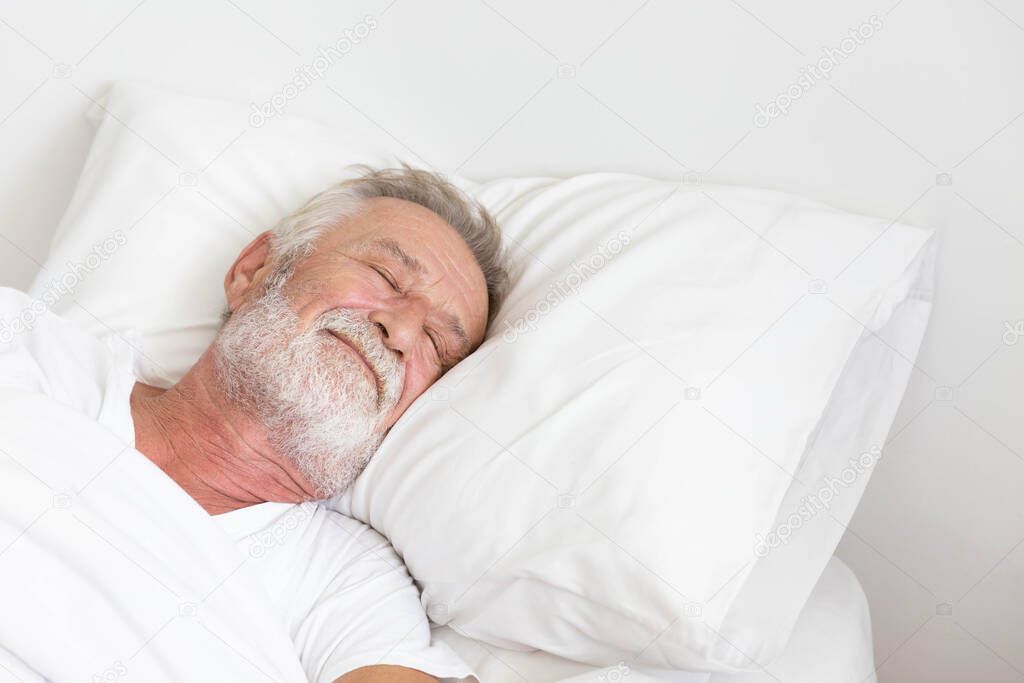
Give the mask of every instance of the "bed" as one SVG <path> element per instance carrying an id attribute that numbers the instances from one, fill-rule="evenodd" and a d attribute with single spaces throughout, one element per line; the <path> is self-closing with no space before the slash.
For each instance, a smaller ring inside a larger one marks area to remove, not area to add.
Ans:
<path id="1" fill-rule="evenodd" d="M 875 682 L 869 609 L 863 590 L 850 569 L 837 558 L 832 558 L 800 616 L 792 637 L 780 658 L 762 671 L 730 674 L 721 673 L 647 672 L 624 663 L 613 667 L 597 668 L 558 658 L 542 652 L 522 652 L 493 647 L 460 635 L 447 626 L 434 629 L 435 637 L 449 645 L 474 669 L 481 680 L 490 683 L 540 683 L 598 681 L 618 683 L 624 678 L 636 683 L 647 680 L 670 681 L 676 683 L 865 683 Z"/>
<path id="2" fill-rule="evenodd" d="M 460 653 L 483 680 L 557 681 L 582 678 L 683 681 L 863 681 L 872 677 L 871 630 L 865 597 L 851 571 L 831 555 L 860 498 L 895 414 L 929 316 L 935 245 L 928 230 L 838 210 L 802 197 L 774 191 L 598 172 L 565 178 L 529 177 L 457 182 L 495 214 L 516 250 L 514 292 L 474 363 L 462 363 L 418 399 L 350 490 L 328 504 L 386 534 L 420 585 L 426 613 L 440 626 L 434 635 Z M 131 329 L 161 375 L 143 379 L 167 387 L 185 372 L 217 333 L 223 303 L 218 282 L 243 243 L 346 171 L 344 162 L 386 161 L 402 151 L 361 137 L 356 129 L 283 116 L 254 125 L 244 104 L 169 92 L 151 83 L 115 83 L 90 113 L 99 128 L 79 184 L 30 295 L 97 335 Z M 78 262 L 71 296 L 60 296 L 56 274 Z M 828 494 L 827 513 L 801 517 L 807 498 Z M 493 457 L 493 436 L 516 447 L 516 457 Z M 619 409 L 623 389 L 636 393 L 627 412 Z M 643 291 L 645 307 L 620 294 Z M 577 278 L 552 304 L 551 291 Z"/>

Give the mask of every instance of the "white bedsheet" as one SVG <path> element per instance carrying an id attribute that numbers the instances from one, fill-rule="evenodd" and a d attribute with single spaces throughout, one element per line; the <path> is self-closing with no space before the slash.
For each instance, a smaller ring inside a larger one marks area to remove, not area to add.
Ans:
<path id="1" fill-rule="evenodd" d="M 249 680 L 266 676 L 284 682 L 305 680 L 287 635 L 257 596 L 262 589 L 237 577 L 224 581 L 237 567 L 237 552 L 205 512 L 149 462 L 95 422 L 47 397 L 0 389 L 0 429 L 5 435 L 5 458 L 0 458 L 0 473 L 8 493 L 0 499 L 0 600 L 5 616 L 0 622 L 0 681 L 79 680 L 85 670 L 103 678 L 105 672 L 129 671 L 136 680 Z M 782 657 L 767 666 L 767 673 L 715 674 L 647 672 L 627 663 L 601 669 L 539 653 L 502 650 L 467 639 L 446 628 L 435 629 L 435 638 L 452 646 L 486 683 L 603 680 L 610 683 L 660 680 L 717 683 L 858 683 L 872 679 L 871 631 L 866 599 L 852 572 L 834 557 L 814 590 Z"/>
<path id="2" fill-rule="evenodd" d="M 0 432 L 4 435 L 0 474 L 5 490 L 0 502 L 0 681 L 112 680 L 128 674 L 132 680 L 220 681 L 269 680 L 299 683 L 306 679 L 286 630 L 272 613 L 260 586 L 239 575 L 239 552 L 207 513 L 148 460 L 96 422 L 51 398 L 4 388 L 0 392 Z"/>
<path id="3" fill-rule="evenodd" d="M 449 644 L 476 672 L 483 683 L 581 683 L 585 681 L 602 683 L 647 683 L 654 681 L 691 683 L 875 683 L 871 628 L 868 606 L 863 590 L 851 570 L 833 556 L 800 616 L 791 639 L 781 657 L 761 671 L 734 674 L 646 671 L 624 662 L 616 666 L 598 668 L 563 659 L 541 652 L 518 652 L 491 646 L 462 636 L 445 626 L 434 630 L 434 637 Z"/>

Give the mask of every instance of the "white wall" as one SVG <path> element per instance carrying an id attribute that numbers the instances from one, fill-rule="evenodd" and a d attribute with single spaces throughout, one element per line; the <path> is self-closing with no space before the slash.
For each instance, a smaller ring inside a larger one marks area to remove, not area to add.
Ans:
<path id="1" fill-rule="evenodd" d="M 288 113 L 325 119 L 357 110 L 423 160 L 474 178 L 613 170 L 676 178 L 696 169 L 709 180 L 792 190 L 845 208 L 934 228 L 941 233 L 938 294 L 932 325 L 890 442 L 839 552 L 857 573 L 871 598 L 880 681 L 1009 681 L 1024 678 L 1024 630 L 1016 627 L 1024 600 L 1024 367 L 1024 343 L 1004 344 L 1004 322 L 1024 320 L 1024 5 L 1014 0 L 928 0 L 677 2 L 514 2 L 510 0 L 315 2 L 274 3 L 269 0 L 106 0 L 88 3 L 3 0 L 0 17 L 0 285 L 28 286 L 72 191 L 92 135 L 81 115 L 104 82 L 135 77 L 198 93 L 262 102 L 279 89 L 326 44 L 371 13 L 379 27 L 320 82 L 289 105 Z M 882 28 L 839 60 L 828 81 L 814 82 L 785 114 L 763 127 L 754 126 L 755 103 L 764 104 L 796 82 L 804 68 L 874 15 Z"/>

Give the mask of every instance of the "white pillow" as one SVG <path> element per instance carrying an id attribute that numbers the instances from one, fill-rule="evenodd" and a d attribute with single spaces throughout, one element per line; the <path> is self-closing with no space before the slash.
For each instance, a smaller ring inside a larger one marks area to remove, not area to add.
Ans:
<path id="1" fill-rule="evenodd" d="M 853 512 L 895 415 L 930 312 L 933 242 L 929 231 L 850 214 L 779 192 L 661 181 L 623 174 L 597 173 L 567 179 L 523 178 L 480 183 L 451 178 L 494 211 L 513 247 L 514 285 L 487 341 L 410 406 L 352 489 L 332 504 L 387 534 L 420 584 L 429 616 L 465 635 L 508 648 L 535 648 L 600 666 L 634 660 L 654 667 L 723 670 L 756 668 L 777 656 Z M 147 380 L 166 386 L 180 378 L 210 343 L 219 325 L 225 271 L 243 245 L 357 162 L 393 164 L 386 142 L 369 139 L 356 121 L 341 121 L 337 130 L 282 116 L 249 130 L 245 106 L 178 96 L 137 84 L 116 84 L 103 102 L 106 110 L 79 183 L 32 294 L 98 334 L 135 327 L 141 334 L 141 350 L 163 373 Z M 830 488 L 828 509 L 804 514 L 808 499 Z M 54 297 L 61 274 L 74 292 Z M 860 454 L 861 468 L 848 483 L 846 474 Z"/>

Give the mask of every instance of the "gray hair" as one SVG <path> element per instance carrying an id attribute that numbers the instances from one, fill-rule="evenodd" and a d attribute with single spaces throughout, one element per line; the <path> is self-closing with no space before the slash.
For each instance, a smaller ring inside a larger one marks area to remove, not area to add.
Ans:
<path id="1" fill-rule="evenodd" d="M 296 211 L 280 220 L 272 229 L 270 241 L 270 255 L 277 264 L 267 284 L 268 288 L 280 285 L 290 277 L 295 264 L 314 250 L 314 243 L 321 234 L 338 226 L 341 219 L 355 215 L 365 200 L 380 197 L 390 197 L 412 202 L 431 210 L 458 232 L 473 254 L 485 278 L 488 297 L 487 328 L 491 325 L 507 293 L 510 279 L 506 252 L 503 248 L 501 231 L 496 221 L 482 204 L 467 195 L 441 175 L 430 171 L 414 168 L 401 161 L 401 168 L 376 169 L 366 164 L 359 164 L 348 167 L 361 175 L 341 181 L 317 194 Z M 225 322 L 231 312 L 225 312 Z"/>

